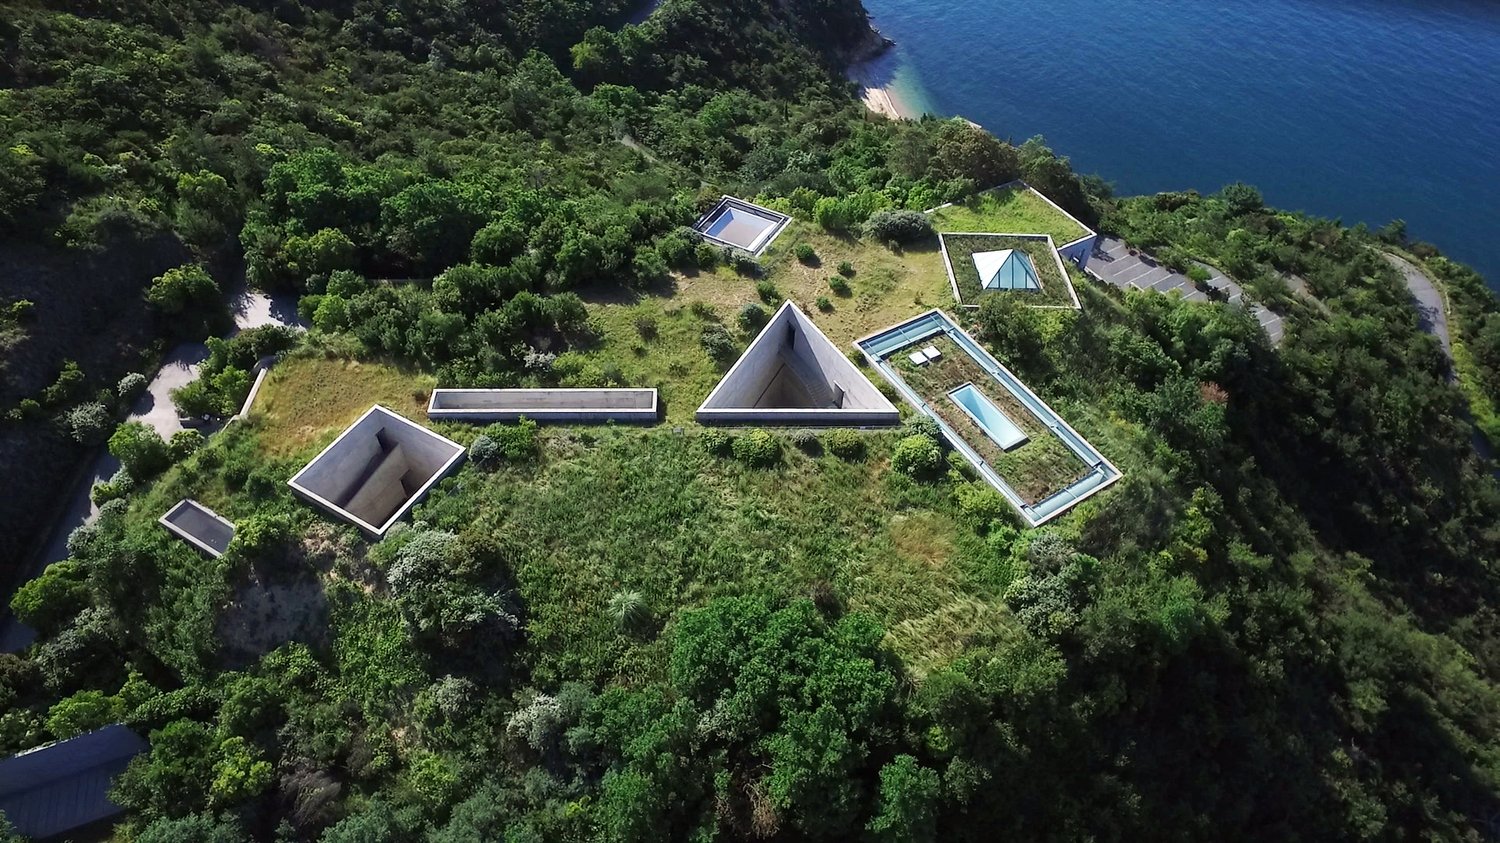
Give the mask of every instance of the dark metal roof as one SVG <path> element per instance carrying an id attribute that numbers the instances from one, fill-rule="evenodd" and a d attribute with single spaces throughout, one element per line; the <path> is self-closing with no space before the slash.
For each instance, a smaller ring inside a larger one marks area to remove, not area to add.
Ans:
<path id="1" fill-rule="evenodd" d="M 0 808 L 18 832 L 27 837 L 46 838 L 111 816 L 122 810 L 107 798 L 114 777 L 123 771 L 133 757 L 147 748 L 147 742 L 123 724 L 115 724 L 76 737 L 37 748 L 0 761 Z"/>

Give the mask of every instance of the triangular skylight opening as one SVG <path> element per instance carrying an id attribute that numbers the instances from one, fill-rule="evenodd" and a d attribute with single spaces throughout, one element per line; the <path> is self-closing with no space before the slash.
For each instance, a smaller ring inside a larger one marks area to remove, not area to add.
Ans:
<path id="1" fill-rule="evenodd" d="M 819 329 L 789 300 L 776 313 L 698 409 L 697 418 L 703 423 L 813 425 L 862 425 L 895 424 L 900 419 L 897 409 Z"/>
<path id="2" fill-rule="evenodd" d="M 1040 290 L 1040 284 L 1035 267 L 1028 255 L 1020 250 L 1007 249 L 1003 250 L 973 253 L 973 260 L 983 288 L 987 290 Z"/>

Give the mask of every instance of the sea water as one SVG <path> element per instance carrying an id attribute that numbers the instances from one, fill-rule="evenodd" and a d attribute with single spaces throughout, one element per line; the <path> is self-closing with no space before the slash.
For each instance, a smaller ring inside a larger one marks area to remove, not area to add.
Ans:
<path id="1" fill-rule="evenodd" d="M 1273 205 L 1377 227 L 1400 217 L 1414 237 L 1432 241 L 1500 286 L 1500 4 L 1482 0 L 996 0 L 935 3 L 928 0 L 865 0 L 878 29 L 898 43 L 888 73 L 903 104 L 943 115 L 961 115 L 1017 142 L 1040 133 L 1080 171 L 1100 173 L 1125 195 L 1188 188 L 1211 191 L 1238 179 L 1255 185 Z"/>

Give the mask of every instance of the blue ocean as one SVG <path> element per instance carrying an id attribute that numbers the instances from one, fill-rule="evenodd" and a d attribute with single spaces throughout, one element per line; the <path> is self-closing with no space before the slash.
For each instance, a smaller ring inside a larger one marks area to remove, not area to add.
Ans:
<path id="1" fill-rule="evenodd" d="M 1491 0 L 981 0 L 938 4 L 925 0 L 865 0 L 877 27 L 899 45 L 890 59 L 898 99 L 941 115 L 962 115 L 1016 142 L 1040 133 L 1080 171 L 1100 173 L 1124 195 L 1193 187 L 1208 192 L 1236 179 L 1255 184 L 1273 205 L 1375 226 L 1403 218 L 1412 236 L 1433 242 L 1500 287 L 1500 4 Z"/>

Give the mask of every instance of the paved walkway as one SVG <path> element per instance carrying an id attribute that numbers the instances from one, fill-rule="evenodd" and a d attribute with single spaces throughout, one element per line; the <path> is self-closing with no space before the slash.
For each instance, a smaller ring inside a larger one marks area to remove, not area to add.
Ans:
<path id="1" fill-rule="evenodd" d="M 141 421 L 150 425 L 166 440 L 183 428 L 170 397 L 170 392 L 195 380 L 200 365 L 209 355 L 203 343 L 185 343 L 175 348 L 163 361 L 144 394 L 133 405 L 126 421 Z M 68 506 L 54 526 L 44 550 L 32 559 L 18 585 L 39 575 L 46 566 L 67 557 L 66 539 L 77 528 L 97 518 L 98 508 L 90 499 L 94 484 L 108 481 L 121 465 L 105 448 L 100 448 L 88 472 L 73 489 Z M 255 291 L 240 289 L 231 293 L 229 305 L 235 320 L 234 333 L 251 328 L 275 324 L 306 327 L 297 316 L 294 297 L 274 297 Z M 35 632 L 9 616 L 7 599 L 0 622 L 0 653 L 21 650 L 33 640 Z"/>
<path id="2" fill-rule="evenodd" d="M 1165 293 L 1175 292 L 1188 301 L 1209 302 L 1211 297 L 1196 287 L 1193 281 L 1186 276 L 1162 265 L 1144 252 L 1134 252 L 1120 239 L 1101 235 L 1089 260 L 1088 271 L 1104 281 L 1122 289 L 1135 289 Z M 1224 300 L 1236 304 L 1243 303 L 1243 291 L 1237 283 L 1212 266 L 1199 264 L 1210 272 L 1208 286 L 1220 292 Z M 1279 343 L 1285 334 L 1282 316 L 1258 304 L 1250 304 L 1249 309 L 1275 345 Z"/>
<path id="3" fill-rule="evenodd" d="M 1452 359 L 1452 345 L 1444 298 L 1431 279 L 1419 268 L 1398 255 L 1382 252 L 1385 258 L 1402 276 L 1412 296 L 1419 313 L 1419 319 L 1422 329 L 1438 338 L 1446 355 Z M 1450 371 L 1450 380 L 1457 379 Z"/>

